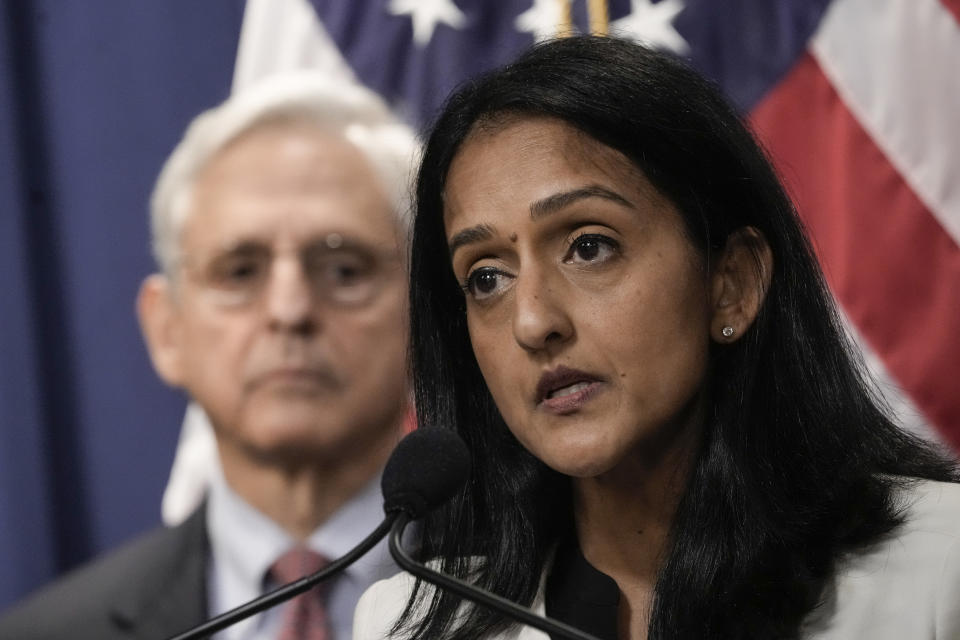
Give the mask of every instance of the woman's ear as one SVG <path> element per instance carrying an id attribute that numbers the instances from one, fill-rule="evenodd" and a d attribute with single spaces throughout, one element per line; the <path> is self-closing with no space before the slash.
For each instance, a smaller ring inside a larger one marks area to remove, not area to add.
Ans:
<path id="1" fill-rule="evenodd" d="M 769 245 L 761 232 L 753 227 L 742 227 L 729 235 L 722 251 L 713 265 L 711 276 L 713 314 L 710 329 L 711 337 L 716 341 L 722 343 L 734 342 L 745 333 L 756 317 L 768 291 L 773 268 L 773 257 Z"/>
<path id="2" fill-rule="evenodd" d="M 147 277 L 141 285 L 136 302 L 137 314 L 152 363 L 158 375 L 170 386 L 182 386 L 182 366 L 181 359 L 182 347 L 180 337 L 179 316 L 174 297 L 173 285 L 165 275 L 154 274 Z"/>

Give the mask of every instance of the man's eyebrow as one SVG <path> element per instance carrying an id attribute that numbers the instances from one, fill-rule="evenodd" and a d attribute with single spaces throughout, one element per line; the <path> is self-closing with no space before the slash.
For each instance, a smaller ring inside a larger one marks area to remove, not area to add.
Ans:
<path id="1" fill-rule="evenodd" d="M 225 242 L 216 247 L 213 256 L 243 255 L 266 252 L 270 249 L 262 242 L 255 239 L 239 239 Z"/>
<path id="2" fill-rule="evenodd" d="M 465 245 L 477 242 L 491 238 L 494 234 L 494 230 L 490 225 L 483 224 L 465 229 L 455 234 L 450 240 L 448 244 L 449 248 L 449 254 L 452 258 L 456 250 Z"/>
<path id="3" fill-rule="evenodd" d="M 530 207 L 531 218 L 535 219 L 562 209 L 579 200 L 590 198 L 600 198 L 612 201 L 630 208 L 634 208 L 633 204 L 623 196 L 611 190 L 599 185 L 590 185 L 585 187 L 558 193 L 534 202 Z"/>

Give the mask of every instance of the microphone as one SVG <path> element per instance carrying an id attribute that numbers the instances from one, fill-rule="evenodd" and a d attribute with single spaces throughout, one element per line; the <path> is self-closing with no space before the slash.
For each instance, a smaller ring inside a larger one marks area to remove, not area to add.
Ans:
<path id="1" fill-rule="evenodd" d="M 381 485 L 385 500 L 384 505 L 385 517 L 378 527 L 355 547 L 343 556 L 317 572 L 285 585 L 170 638 L 167 640 L 195 640 L 206 637 L 251 616 L 284 602 L 304 592 L 345 569 L 366 553 L 387 535 L 396 519 L 404 514 L 416 519 L 448 500 L 464 485 L 469 471 L 469 455 L 463 442 L 454 433 L 432 428 L 420 428 L 411 432 L 400 441 L 388 460 L 382 476 Z"/>
<path id="2" fill-rule="evenodd" d="M 412 431 L 400 441 L 387 463 L 382 475 L 381 486 L 384 499 L 384 511 L 388 514 L 405 514 L 412 520 L 416 520 L 446 502 L 465 485 L 470 471 L 470 455 L 462 439 L 455 432 L 433 427 L 422 427 Z"/>
<path id="3" fill-rule="evenodd" d="M 532 610 L 457 578 L 438 572 L 415 560 L 403 549 L 401 542 L 403 533 L 407 525 L 448 500 L 464 485 L 469 471 L 469 454 L 462 440 L 451 431 L 432 428 L 413 431 L 408 438 L 420 431 L 437 432 L 436 441 L 447 455 L 437 462 L 436 468 L 425 465 L 411 456 L 396 457 L 400 461 L 391 467 L 389 462 L 383 476 L 383 488 L 386 510 L 392 507 L 397 516 L 392 524 L 389 540 L 389 547 L 391 554 L 399 566 L 420 579 L 480 605 L 489 607 L 509 618 L 536 628 L 551 635 L 572 640 L 599 640 L 593 636 L 567 624 L 538 614 Z M 431 475 L 435 473 L 445 479 L 444 483 L 435 482 Z M 402 478 L 407 482 L 398 482 Z"/>

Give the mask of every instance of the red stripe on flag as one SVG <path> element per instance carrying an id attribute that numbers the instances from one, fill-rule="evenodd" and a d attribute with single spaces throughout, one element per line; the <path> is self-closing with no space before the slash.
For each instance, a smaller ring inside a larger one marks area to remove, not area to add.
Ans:
<path id="1" fill-rule="evenodd" d="M 816 247 L 828 281 L 848 316 L 918 407 L 955 447 L 960 448 L 960 394 L 956 385 L 960 375 L 960 249 L 920 201 L 845 106 L 813 58 L 805 54 L 787 77 L 752 111 L 752 122 L 793 194 Z"/>
<path id="2" fill-rule="evenodd" d="M 960 0 L 941 0 L 942 3 L 947 10 L 951 12 L 956 20 L 960 25 Z"/>

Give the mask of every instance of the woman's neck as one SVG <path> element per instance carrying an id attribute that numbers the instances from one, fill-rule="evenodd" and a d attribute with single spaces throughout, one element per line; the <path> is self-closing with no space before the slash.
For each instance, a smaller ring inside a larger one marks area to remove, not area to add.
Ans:
<path id="1" fill-rule="evenodd" d="M 657 456 L 641 454 L 630 456 L 614 469 L 600 476 L 573 479 L 572 493 L 577 536 L 582 553 L 590 564 L 616 581 L 621 591 L 620 626 L 622 637 L 645 638 L 657 576 L 668 549 L 670 532 L 677 507 L 684 493 L 699 443 L 699 429 L 681 435 L 669 450 Z"/>

